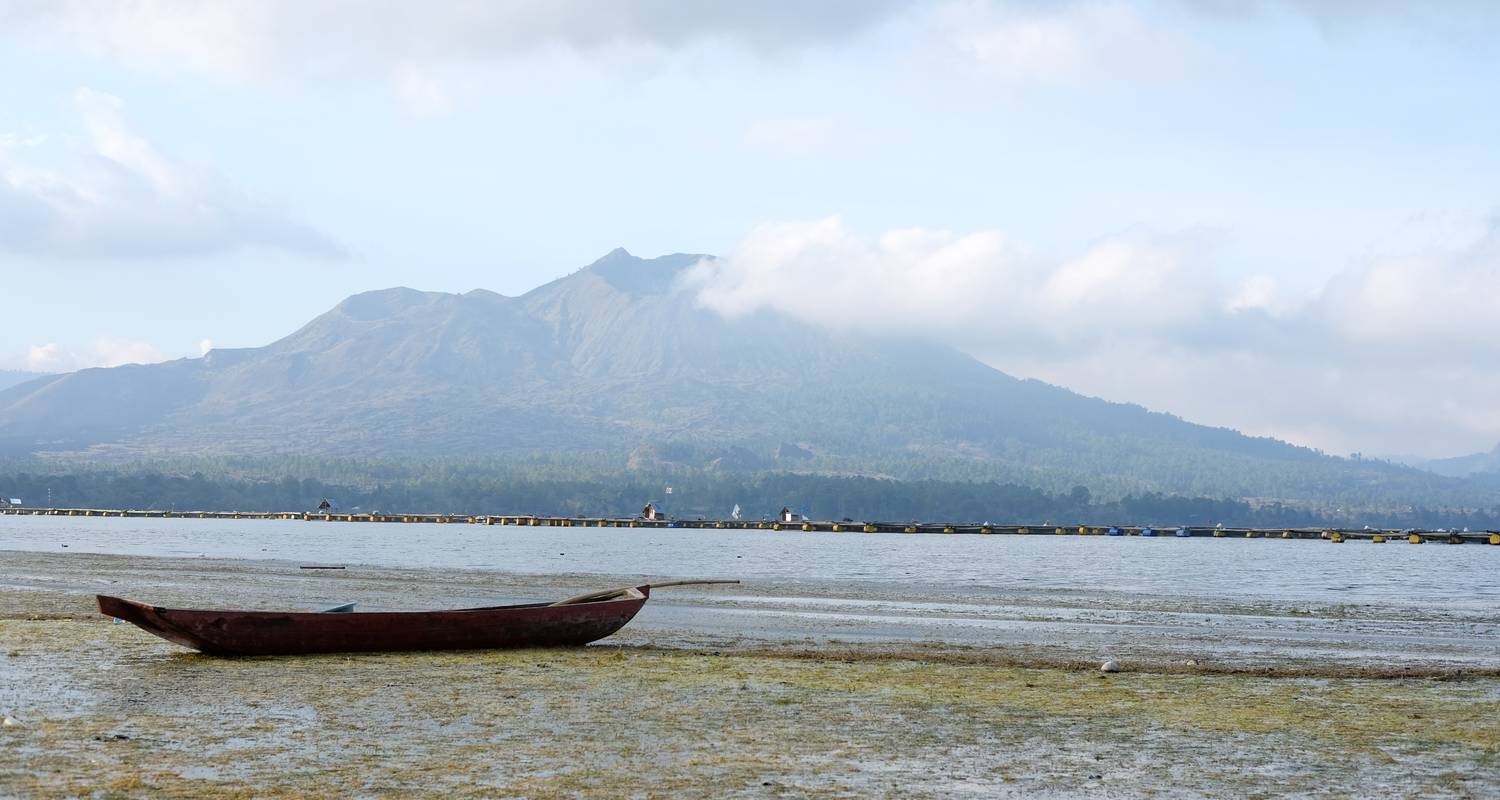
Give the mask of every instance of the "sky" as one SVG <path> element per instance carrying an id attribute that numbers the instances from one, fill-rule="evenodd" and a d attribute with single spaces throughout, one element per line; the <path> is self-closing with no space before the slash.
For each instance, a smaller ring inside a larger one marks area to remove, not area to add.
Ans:
<path id="1" fill-rule="evenodd" d="M 731 317 L 765 309 L 874 336 L 919 336 L 950 343 L 1011 374 L 1341 454 L 1433 458 L 1486 450 L 1500 443 L 1500 202 L 1500 6 L 1490 3 L 1180 0 L 1133 2 L 614 0 L 183 2 L 179 0 L 0 0 L 0 369 L 54 371 L 199 356 L 209 348 L 267 345 L 355 292 L 400 285 L 430 290 L 523 293 L 622 246 L 642 257 L 682 251 L 719 255 L 689 275 L 690 301 Z"/>

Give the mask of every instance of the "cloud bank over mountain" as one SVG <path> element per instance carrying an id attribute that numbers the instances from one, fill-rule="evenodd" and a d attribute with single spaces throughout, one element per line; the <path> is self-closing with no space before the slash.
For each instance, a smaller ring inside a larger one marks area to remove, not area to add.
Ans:
<path id="1" fill-rule="evenodd" d="M 1500 361 L 1500 337 L 1486 335 L 1490 313 L 1500 302 L 1500 235 L 1491 229 L 1458 249 L 1429 249 L 1373 256 L 1344 270 L 1310 294 L 1279 291 L 1269 275 L 1233 276 L 1216 266 L 1211 243 L 1191 234 L 1163 235 L 1134 230 L 1100 238 L 1082 253 L 1048 255 L 993 230 L 966 234 L 917 229 L 895 230 L 868 238 L 834 217 L 812 222 L 767 225 L 750 232 L 726 258 L 699 263 L 685 278 L 699 304 L 732 318 L 772 310 L 818 326 L 873 336 L 920 334 L 961 348 L 1006 371 L 1037 377 L 1091 394 L 1168 408 L 1192 418 L 1307 443 L 1323 442 L 1357 451 L 1380 434 L 1413 452 L 1461 451 L 1500 427 L 1500 376 L 1488 366 Z M 1445 433 L 1434 438 L 1434 419 L 1441 417 Z M 1328 420 L 1323 426 L 1307 427 L 1308 418 Z"/>
<path id="2" fill-rule="evenodd" d="M 55 342 L 30 346 L 22 366 L 29 372 L 50 373 L 70 371 L 93 367 L 111 367 L 129 364 L 149 364 L 166 360 L 167 356 L 150 343 L 101 338 L 94 341 L 89 348 L 80 352 L 64 348 Z"/>

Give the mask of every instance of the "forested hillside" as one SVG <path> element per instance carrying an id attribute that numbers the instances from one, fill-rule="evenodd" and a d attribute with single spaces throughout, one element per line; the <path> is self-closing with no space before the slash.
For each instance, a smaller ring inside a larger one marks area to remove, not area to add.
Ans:
<path id="1" fill-rule="evenodd" d="M 865 477 L 798 474 L 732 475 L 711 473 L 577 478 L 494 476 L 435 472 L 427 477 L 375 483 L 355 483 L 286 477 L 278 480 L 164 474 L 156 471 L 94 471 L 75 473 L 0 473 L 0 496 L 20 498 L 41 507 L 49 496 L 56 507 L 263 511 L 311 511 L 326 497 L 341 510 L 421 513 L 633 516 L 649 501 L 674 517 L 727 518 L 737 504 L 748 519 L 772 518 L 783 506 L 823 519 L 960 521 L 1001 523 L 1301 526 L 1352 526 L 1500 528 L 1500 505 L 1467 511 L 1419 508 L 1357 510 L 1333 505 L 1308 507 L 1147 494 L 1099 500 L 1082 487 L 1055 493 L 1015 484 L 941 481 L 898 481 Z"/>

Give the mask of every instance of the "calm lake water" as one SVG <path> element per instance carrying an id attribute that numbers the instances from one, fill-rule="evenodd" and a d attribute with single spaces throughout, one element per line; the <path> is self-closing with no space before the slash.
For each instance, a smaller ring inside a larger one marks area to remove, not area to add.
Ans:
<path id="1" fill-rule="evenodd" d="M 1316 540 L 974 535 L 929 535 L 605 528 L 530 528 L 472 525 L 315 523 L 301 521 L 140 519 L 0 516 L 0 550 L 247 559 L 281 559 L 310 563 L 484 569 L 526 574 L 570 573 L 678 577 L 736 577 L 749 582 L 837 584 L 845 582 L 944 587 L 975 596 L 1083 592 L 1391 605 L 1438 605 L 1454 611 L 1492 611 L 1500 606 L 1500 546 L 1349 542 L 1337 545 Z"/>

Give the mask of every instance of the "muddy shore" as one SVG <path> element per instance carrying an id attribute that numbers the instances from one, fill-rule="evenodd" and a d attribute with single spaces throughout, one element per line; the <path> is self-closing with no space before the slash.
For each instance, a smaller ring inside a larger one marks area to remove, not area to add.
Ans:
<path id="1" fill-rule="evenodd" d="M 18 723 L 0 729 L 0 797 L 413 796 L 440 793 L 461 797 L 846 796 L 932 797 L 1057 796 L 1494 796 L 1500 789 L 1500 677 L 1485 656 L 1496 643 L 1486 620 L 1455 619 L 1427 656 L 1361 666 L 1353 636 L 1385 625 L 1359 609 L 1243 608 L 1250 646 L 1193 646 L 1184 608 L 1013 603 L 1000 617 L 1027 625 L 980 625 L 975 636 L 958 599 L 927 591 L 897 597 L 856 586 L 745 586 L 662 592 L 619 636 L 580 650 L 246 659 L 205 658 L 93 613 L 92 593 L 118 593 L 158 603 L 311 608 L 352 599 L 369 608 L 416 608 L 511 599 L 543 599 L 651 576 L 518 576 L 487 572 L 379 569 L 301 570 L 291 563 L 0 552 L 0 711 Z M 1308 646 L 1283 652 L 1254 644 L 1264 618 L 1285 618 Z M 1121 660 L 1127 671 L 1109 676 L 1088 668 L 1102 652 Z M 1089 635 L 1113 614 L 1115 631 Z"/>

